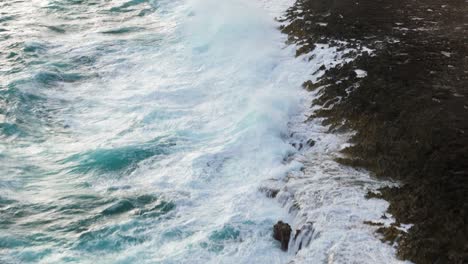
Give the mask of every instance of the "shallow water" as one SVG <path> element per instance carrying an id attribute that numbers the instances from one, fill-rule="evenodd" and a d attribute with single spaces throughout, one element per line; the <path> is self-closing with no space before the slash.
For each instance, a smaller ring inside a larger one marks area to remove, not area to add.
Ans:
<path id="1" fill-rule="evenodd" d="M 0 263 L 11 263 L 127 263 L 285 263 L 294 258 L 296 252 L 283 253 L 271 236 L 272 225 L 280 219 L 292 222 L 297 217 L 275 200 L 269 199 L 257 189 L 267 180 L 282 177 L 303 167 L 299 162 L 286 162 L 286 157 L 298 152 L 290 143 L 291 122 L 303 114 L 304 95 L 300 86 L 311 72 L 309 58 L 294 58 L 295 49 L 284 45 L 285 37 L 279 33 L 274 17 L 287 8 L 289 1 L 141 0 L 110 1 L 76 0 L 35 0 L 0 2 L 0 42 L 2 61 L 0 73 Z"/>

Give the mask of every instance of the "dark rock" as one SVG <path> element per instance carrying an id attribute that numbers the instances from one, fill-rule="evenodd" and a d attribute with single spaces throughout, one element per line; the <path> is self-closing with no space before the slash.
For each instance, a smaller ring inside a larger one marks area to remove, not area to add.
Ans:
<path id="1" fill-rule="evenodd" d="M 259 190 L 260 192 L 265 193 L 265 195 L 269 198 L 275 198 L 279 192 L 281 190 L 272 188 L 264 187 L 260 187 Z"/>
<path id="2" fill-rule="evenodd" d="M 319 81 L 318 83 L 313 83 L 313 82 L 309 80 L 309 81 L 304 82 L 302 86 L 303 86 L 303 88 L 308 90 L 309 91 L 313 91 L 322 85 Z"/>
<path id="3" fill-rule="evenodd" d="M 307 144 L 309 147 L 313 147 L 316 143 L 317 142 L 312 139 L 310 139 L 307 141 Z"/>
<path id="4" fill-rule="evenodd" d="M 393 225 L 389 227 L 382 227 L 378 228 L 376 232 L 382 234 L 383 236 L 382 242 L 389 242 L 392 244 L 398 240 L 396 239 L 399 239 L 402 233 L 402 231 L 401 231 L 394 226 Z"/>
<path id="5" fill-rule="evenodd" d="M 365 196 L 366 199 L 370 199 L 374 198 L 379 199 L 383 199 L 383 195 L 381 194 L 370 191 L 369 190 Z"/>
<path id="6" fill-rule="evenodd" d="M 364 221 L 363 223 L 367 225 L 374 226 L 382 226 L 385 224 L 371 221 Z"/>
<path id="7" fill-rule="evenodd" d="M 287 251 L 289 246 L 289 242 L 292 230 L 289 224 L 285 223 L 281 221 L 278 221 L 278 223 L 274 225 L 273 230 L 273 238 L 281 242 L 281 248 L 283 251 Z"/>
<path id="8" fill-rule="evenodd" d="M 445 263 L 468 263 L 468 194 L 468 89 L 468 37 L 468 6 L 465 0 L 400 0 L 360 0 L 357 6 L 355 1 L 341 0 L 297 0 L 285 15 L 290 23 L 281 29 L 289 36 L 290 43 L 298 43 L 309 48 L 296 50 L 298 55 L 306 54 L 318 43 L 327 43 L 341 50 L 363 46 L 373 49 L 372 54 L 364 52 L 354 60 L 328 69 L 319 80 L 304 82 L 303 87 L 310 91 L 322 88 L 313 104 L 324 106 L 308 119 L 321 118 L 331 131 L 356 131 L 351 140 L 352 145 L 343 151 L 347 158 L 336 159 L 343 164 L 367 169 L 377 177 L 394 178 L 403 184 L 398 188 L 386 188 L 379 190 L 382 195 L 368 194 L 367 198 L 383 198 L 391 202 L 388 210 L 399 222 L 415 224 L 407 233 L 398 234 L 396 227 L 380 230 L 386 241 L 398 241 L 398 257 L 420 264 Z M 368 72 L 366 79 L 355 78 L 355 69 L 362 69 Z M 355 58 L 357 52 L 350 52 L 344 57 Z M 327 27 L 313 26 L 318 23 L 327 23 Z M 349 87 L 354 87 L 350 93 Z"/>

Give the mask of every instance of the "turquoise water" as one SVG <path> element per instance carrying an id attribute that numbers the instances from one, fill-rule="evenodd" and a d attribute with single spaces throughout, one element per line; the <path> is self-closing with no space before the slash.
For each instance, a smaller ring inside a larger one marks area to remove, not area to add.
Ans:
<path id="1" fill-rule="evenodd" d="M 101 1 L 97 0 L 34 0 L 30 1 L 4 1 L 0 3 L 0 181 L 0 263 L 284 263 L 292 256 L 282 252 L 271 236 L 271 227 L 277 220 L 289 218 L 287 211 L 258 192 L 260 182 L 289 170 L 282 160 L 295 150 L 287 143 L 288 121 L 297 111 L 298 92 L 304 75 L 303 64 L 293 59 L 294 51 L 284 47 L 284 37 L 278 32 L 271 3 L 239 0 L 216 1 L 212 0 L 130 0 Z"/>

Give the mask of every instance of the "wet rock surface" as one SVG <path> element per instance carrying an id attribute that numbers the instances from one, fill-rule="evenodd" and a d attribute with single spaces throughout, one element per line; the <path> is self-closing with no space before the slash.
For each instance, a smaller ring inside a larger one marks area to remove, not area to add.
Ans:
<path id="1" fill-rule="evenodd" d="M 289 246 L 289 242 L 292 230 L 289 224 L 279 221 L 278 223 L 274 225 L 273 230 L 273 236 L 276 240 L 280 241 L 282 250 L 287 251 Z"/>
<path id="2" fill-rule="evenodd" d="M 265 197 L 272 198 L 276 198 L 276 197 L 280 190 L 279 189 L 275 189 L 266 187 L 261 187 L 260 186 L 259 191 L 265 194 L 267 196 Z"/>
<path id="3" fill-rule="evenodd" d="M 294 234 L 294 238 L 292 240 L 293 245 L 289 246 L 296 252 L 300 250 L 304 247 L 310 246 L 309 245 L 313 239 L 313 238 L 315 231 L 313 227 L 313 223 L 309 222 L 305 224 L 299 229 L 296 229 Z"/>
<path id="4" fill-rule="evenodd" d="M 339 160 L 343 164 L 369 169 L 378 177 L 389 177 L 402 182 L 401 188 L 383 188 L 378 195 L 369 194 L 369 199 L 382 197 L 390 202 L 389 211 L 399 223 L 411 223 L 415 225 L 406 233 L 401 233 L 394 228 L 378 230 L 387 241 L 398 242 L 398 255 L 403 259 L 408 259 L 416 263 L 468 263 L 468 136 L 468 3 L 463 0 L 444 1 L 436 0 L 404 0 L 400 1 L 384 0 L 299 0 L 288 11 L 284 20 L 289 23 L 281 29 L 289 35 L 289 42 L 298 44 L 297 55 L 305 54 L 315 49 L 318 43 L 330 44 L 340 50 L 368 47 L 360 55 L 353 51 L 346 55 L 355 60 L 335 67 L 323 67 L 324 75 L 316 82 L 309 81 L 304 83 L 304 88 L 313 91 L 319 90 L 320 97 L 313 103 L 325 107 L 316 113 L 316 117 L 325 118 L 324 124 L 329 125 L 332 131 L 354 130 L 353 144 L 342 152 L 348 156 Z"/>

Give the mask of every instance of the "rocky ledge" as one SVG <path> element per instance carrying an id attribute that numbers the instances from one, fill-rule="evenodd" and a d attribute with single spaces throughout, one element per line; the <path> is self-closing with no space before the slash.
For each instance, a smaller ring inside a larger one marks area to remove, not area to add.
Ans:
<path id="1" fill-rule="evenodd" d="M 334 46 L 339 50 L 361 48 L 361 54 L 347 54 L 355 59 L 334 67 L 323 65 L 323 78 L 315 82 L 309 81 L 303 84 L 306 89 L 318 90 L 319 98 L 313 103 L 324 106 L 314 117 L 322 118 L 332 131 L 352 130 L 357 132 L 352 139 L 353 145 L 344 150 L 345 158 L 338 160 L 344 164 L 365 168 L 374 173 L 376 177 L 389 177 L 401 182 L 400 188 L 383 188 L 379 195 L 390 202 L 389 212 L 395 217 L 397 223 L 414 223 L 407 233 L 396 235 L 393 230 L 378 229 L 387 240 L 394 241 L 398 236 L 398 257 L 418 263 L 468 263 L 468 33 L 468 2 L 461 0 L 442 1 L 438 0 L 299 0 L 287 12 L 282 29 L 289 37 L 289 41 L 298 45 L 297 56 L 313 51 L 319 43 Z"/>

